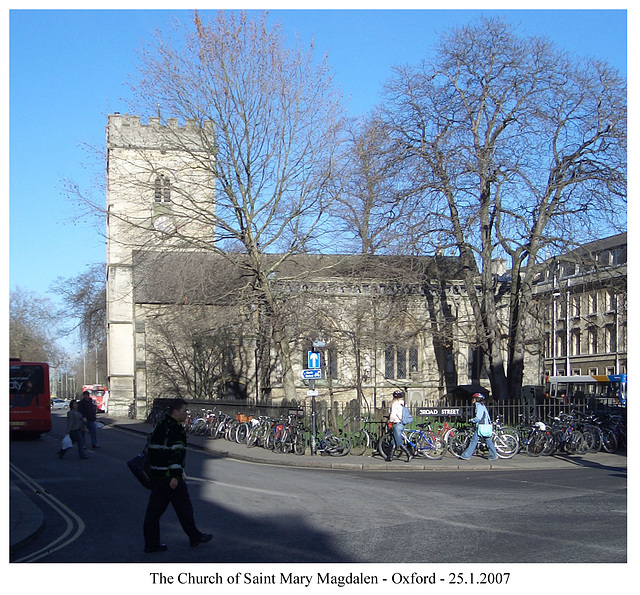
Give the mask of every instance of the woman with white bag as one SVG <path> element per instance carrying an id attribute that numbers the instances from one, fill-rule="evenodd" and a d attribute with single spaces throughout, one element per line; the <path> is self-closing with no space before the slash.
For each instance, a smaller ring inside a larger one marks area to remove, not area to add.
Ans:
<path id="1" fill-rule="evenodd" d="M 59 457 L 63 458 L 66 452 L 70 448 L 67 436 L 73 444 L 75 442 L 78 448 L 79 456 L 82 459 L 88 459 L 85 449 L 84 440 L 84 427 L 83 416 L 78 410 L 78 405 L 77 401 L 73 400 L 69 404 L 70 410 L 67 414 L 67 428 L 66 435 L 62 443 L 61 448 L 58 453 Z"/>

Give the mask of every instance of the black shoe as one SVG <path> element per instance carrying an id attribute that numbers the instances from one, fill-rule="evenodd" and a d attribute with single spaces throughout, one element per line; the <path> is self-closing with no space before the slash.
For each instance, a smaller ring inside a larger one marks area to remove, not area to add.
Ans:
<path id="1" fill-rule="evenodd" d="M 100 448 L 100 445 L 93 445 L 92 448 L 95 449 Z"/>
<path id="2" fill-rule="evenodd" d="M 167 551 L 168 547 L 166 544 L 157 544 L 159 545 L 151 546 L 145 546 L 144 551 L 146 553 L 151 553 L 162 552 Z"/>
<path id="3" fill-rule="evenodd" d="M 213 535 L 212 534 L 202 533 L 200 539 L 197 541 L 191 541 L 190 543 L 191 547 L 195 547 L 201 544 L 207 543 L 213 539 Z"/>

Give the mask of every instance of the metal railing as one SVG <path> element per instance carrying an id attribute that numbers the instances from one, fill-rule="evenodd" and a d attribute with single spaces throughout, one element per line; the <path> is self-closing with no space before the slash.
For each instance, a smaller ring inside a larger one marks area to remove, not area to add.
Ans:
<path id="1" fill-rule="evenodd" d="M 517 425 L 523 416 L 527 419 L 535 419 L 547 420 L 575 410 L 582 412 L 589 410 L 598 412 L 626 414 L 626 409 L 617 405 L 615 399 L 610 401 L 586 399 L 574 399 L 569 402 L 546 400 L 540 403 L 527 403 L 524 399 L 504 400 L 488 400 L 486 404 L 492 418 L 500 417 L 504 425 Z M 332 406 L 324 400 L 318 400 L 316 404 L 317 427 L 320 432 L 328 428 L 338 432 L 351 433 L 363 428 L 378 432 L 390 412 L 388 408 L 371 409 L 360 407 L 355 400 L 348 403 L 334 402 Z M 301 419 L 309 428 L 311 423 L 311 407 L 304 405 L 251 405 L 244 403 L 230 403 L 226 401 L 188 401 L 189 410 L 193 413 L 215 410 L 234 417 L 238 414 L 256 417 L 262 416 L 278 419 L 295 416 Z M 451 422 L 465 422 L 473 416 L 473 407 L 469 401 L 458 401 L 446 406 L 459 409 L 460 414 L 443 416 L 421 415 L 421 410 L 432 408 L 443 408 L 442 404 L 433 402 L 413 403 L 408 405 L 414 417 L 414 424 L 426 421 L 436 422 L 447 420 Z M 156 420 L 166 409 L 169 399 L 155 399 L 147 421 Z"/>

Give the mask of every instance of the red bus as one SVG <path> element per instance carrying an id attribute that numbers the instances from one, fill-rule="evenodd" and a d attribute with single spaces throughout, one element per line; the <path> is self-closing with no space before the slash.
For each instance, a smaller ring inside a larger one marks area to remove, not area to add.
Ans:
<path id="1" fill-rule="evenodd" d="M 96 406 L 98 412 L 105 413 L 107 408 L 108 400 L 108 387 L 94 384 L 95 385 L 84 385 L 82 389 L 83 393 L 88 390 L 92 399 Z"/>
<path id="2" fill-rule="evenodd" d="M 51 408 L 49 374 L 49 367 L 47 363 L 24 362 L 14 359 L 10 359 L 9 373 L 10 389 L 10 432 L 15 433 L 38 436 L 51 430 Z"/>

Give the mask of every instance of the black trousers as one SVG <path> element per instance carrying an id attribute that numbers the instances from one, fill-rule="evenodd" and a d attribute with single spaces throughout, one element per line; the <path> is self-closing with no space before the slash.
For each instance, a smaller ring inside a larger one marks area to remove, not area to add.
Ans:
<path id="1" fill-rule="evenodd" d="M 171 502 L 181 525 L 191 542 L 200 541 L 201 533 L 197 528 L 195 523 L 193 509 L 186 482 L 181 477 L 176 488 L 172 489 L 169 484 L 170 478 L 155 478 L 151 477 L 152 485 L 144 521 L 143 530 L 146 548 L 160 545 L 160 519 Z"/>

